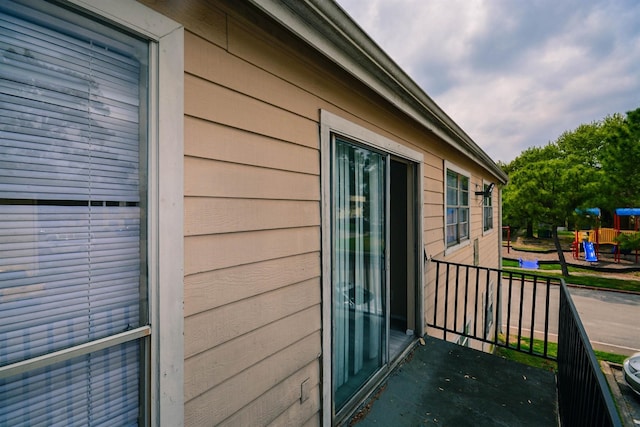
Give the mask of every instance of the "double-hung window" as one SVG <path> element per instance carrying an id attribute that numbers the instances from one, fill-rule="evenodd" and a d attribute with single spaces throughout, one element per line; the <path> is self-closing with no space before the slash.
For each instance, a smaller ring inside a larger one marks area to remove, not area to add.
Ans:
<path id="1" fill-rule="evenodd" d="M 447 247 L 451 247 L 469 239 L 469 175 L 451 166 L 446 167 L 446 239 Z"/>
<path id="2" fill-rule="evenodd" d="M 147 191 L 151 187 L 175 200 L 165 189 L 158 190 L 157 171 L 162 156 L 152 113 L 158 111 L 155 74 L 149 70 L 158 66 L 157 44 L 145 36 L 130 34 L 66 5 L 26 0 L 3 0 L 0 4 L 0 194 L 0 416 L 0 425 L 149 425 L 162 416 L 152 396 L 157 396 L 160 337 L 150 328 L 163 304 L 162 275 L 181 271 L 181 247 L 178 241 L 174 266 L 165 266 L 169 273 L 157 274 L 161 248 L 157 234 L 162 230 L 158 197 Z M 140 5 L 107 5 L 112 19 L 126 6 L 130 15 L 140 13 Z M 181 312 L 167 310 L 164 315 L 181 325 Z M 167 389 L 168 394 L 180 402 L 181 396 Z M 147 20 L 155 16 L 144 10 Z M 172 58 L 180 67 L 183 59 Z M 173 360 L 182 359 L 179 350 Z"/>
<path id="3" fill-rule="evenodd" d="M 484 184 L 483 187 L 484 194 L 483 199 L 483 231 L 487 232 L 493 229 L 493 208 L 492 193 L 489 193 L 490 185 L 488 184 Z"/>

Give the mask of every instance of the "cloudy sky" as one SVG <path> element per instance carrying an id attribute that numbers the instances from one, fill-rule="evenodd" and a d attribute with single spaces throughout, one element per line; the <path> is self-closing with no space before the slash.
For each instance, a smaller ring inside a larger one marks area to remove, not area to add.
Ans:
<path id="1" fill-rule="evenodd" d="M 622 113 L 640 107 L 640 0 L 336 0 L 347 12 L 425 91 L 457 123 L 495 160 L 510 161 L 527 147 L 544 145 L 555 140 L 563 132 L 615 113 Z"/>

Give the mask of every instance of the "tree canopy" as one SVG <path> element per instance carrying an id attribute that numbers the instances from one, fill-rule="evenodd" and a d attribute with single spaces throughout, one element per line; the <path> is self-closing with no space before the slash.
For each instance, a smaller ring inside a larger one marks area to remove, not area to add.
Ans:
<path id="1" fill-rule="evenodd" d="M 515 227 L 528 227 L 529 231 L 540 223 L 551 227 L 561 257 L 556 228 L 575 220 L 575 209 L 580 208 L 600 207 L 605 213 L 619 207 L 640 207 L 640 127 L 640 108 L 623 115 L 615 114 L 593 123 L 581 125 L 571 131 L 567 131 L 545 146 L 528 148 L 510 163 L 501 165 L 510 178 L 503 192 L 503 223 Z"/>

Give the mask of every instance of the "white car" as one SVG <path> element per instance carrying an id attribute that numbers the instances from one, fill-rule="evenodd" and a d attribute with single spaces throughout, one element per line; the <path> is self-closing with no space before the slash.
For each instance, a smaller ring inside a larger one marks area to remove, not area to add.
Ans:
<path id="1" fill-rule="evenodd" d="M 640 353 L 636 353 L 623 361 L 624 376 L 627 383 L 636 393 L 640 395 Z"/>

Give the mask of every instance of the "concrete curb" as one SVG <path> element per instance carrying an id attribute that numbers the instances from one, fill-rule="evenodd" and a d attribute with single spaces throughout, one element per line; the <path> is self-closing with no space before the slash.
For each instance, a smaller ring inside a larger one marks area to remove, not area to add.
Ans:
<path id="1" fill-rule="evenodd" d="M 634 427 L 635 426 L 633 418 L 630 413 L 625 399 L 623 396 L 618 383 L 615 378 L 612 370 L 615 369 L 621 370 L 622 366 L 621 365 L 604 361 L 599 362 L 617 406 L 620 417 L 624 426 Z"/>

